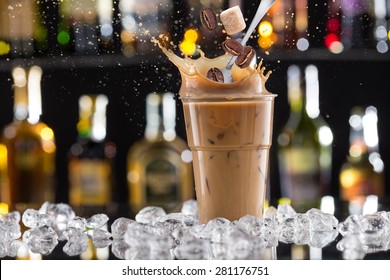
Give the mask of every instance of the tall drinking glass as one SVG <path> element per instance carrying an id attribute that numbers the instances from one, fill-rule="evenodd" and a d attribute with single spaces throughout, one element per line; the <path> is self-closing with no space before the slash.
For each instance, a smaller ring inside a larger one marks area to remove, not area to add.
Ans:
<path id="1" fill-rule="evenodd" d="M 196 190 L 199 212 L 199 222 L 204 223 L 216 217 L 222 217 L 232 220 L 236 220 L 245 215 L 251 215 L 262 218 L 263 213 L 268 171 L 269 155 L 272 139 L 274 101 L 275 95 L 265 91 L 262 75 L 257 73 L 249 75 L 234 83 L 219 83 L 208 79 L 203 75 L 189 72 L 179 68 L 181 73 L 182 81 L 180 96 L 182 101 L 185 119 L 188 144 L 192 152 Z"/>

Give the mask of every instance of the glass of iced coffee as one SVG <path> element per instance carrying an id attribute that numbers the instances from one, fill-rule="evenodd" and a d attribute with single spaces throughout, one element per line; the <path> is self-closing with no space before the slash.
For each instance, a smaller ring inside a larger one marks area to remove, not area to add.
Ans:
<path id="1" fill-rule="evenodd" d="M 200 57 L 196 59 L 174 55 L 173 51 L 162 48 L 167 57 L 178 67 L 181 77 L 180 99 L 183 105 L 188 145 L 192 151 L 196 191 L 199 211 L 199 223 L 206 223 L 210 220 L 217 217 L 223 217 L 233 221 L 247 215 L 252 215 L 262 219 L 265 199 L 268 172 L 269 152 L 272 140 L 273 116 L 275 94 L 268 92 L 265 87 L 265 83 L 270 73 L 264 74 L 264 66 L 249 63 L 248 59 L 252 60 L 254 50 L 244 48 L 238 51 L 245 54 L 238 56 L 239 63 L 233 65 L 229 82 L 223 81 L 222 71 L 229 64 L 235 49 L 240 49 L 237 42 L 226 41 L 228 51 L 223 55 L 212 59 L 206 58 L 203 52 L 199 49 Z M 211 18 L 206 14 L 205 20 Z"/>
<path id="2" fill-rule="evenodd" d="M 250 76 L 242 81 L 229 84 L 222 84 L 206 79 L 200 74 L 193 75 L 186 73 L 182 73 L 182 85 L 180 93 L 184 111 L 188 144 L 193 154 L 194 171 L 200 223 L 204 223 L 216 217 L 224 217 L 233 221 L 247 214 L 262 218 L 267 180 L 269 151 L 272 139 L 273 107 L 275 94 L 264 93 L 264 89 L 254 88 L 259 79 Z"/>

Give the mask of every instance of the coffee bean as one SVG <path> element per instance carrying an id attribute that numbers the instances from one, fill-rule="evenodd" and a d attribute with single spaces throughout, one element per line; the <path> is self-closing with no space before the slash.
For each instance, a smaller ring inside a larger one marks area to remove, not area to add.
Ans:
<path id="1" fill-rule="evenodd" d="M 245 46 L 243 51 L 237 58 L 235 62 L 236 65 L 241 68 L 245 68 L 250 65 L 251 62 L 255 54 L 255 50 L 250 46 Z"/>
<path id="2" fill-rule="evenodd" d="M 232 39 L 226 39 L 222 44 L 222 48 L 228 53 L 235 56 L 238 56 L 243 52 L 244 48 L 241 43 L 236 40 Z"/>
<path id="3" fill-rule="evenodd" d="M 224 77 L 222 71 L 217 68 L 212 68 L 208 70 L 207 74 L 207 78 L 214 81 L 223 83 L 224 81 Z"/>
<path id="4" fill-rule="evenodd" d="M 204 28 L 208 30 L 212 30 L 216 28 L 217 26 L 217 18 L 215 12 L 210 8 L 205 8 L 201 11 L 200 18 L 201 22 Z"/>

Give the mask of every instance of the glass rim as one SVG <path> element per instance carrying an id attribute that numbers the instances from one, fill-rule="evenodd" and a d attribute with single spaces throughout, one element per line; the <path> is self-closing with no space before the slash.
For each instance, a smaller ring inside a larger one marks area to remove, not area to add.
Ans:
<path id="1" fill-rule="evenodd" d="M 259 101 L 274 101 L 275 97 L 279 96 L 276 94 L 264 94 L 252 96 L 239 96 L 235 97 L 226 95 L 220 96 L 213 94 L 214 95 L 204 96 L 180 96 L 179 99 L 183 102 L 192 102 L 190 101 L 197 102 L 238 102 Z"/>

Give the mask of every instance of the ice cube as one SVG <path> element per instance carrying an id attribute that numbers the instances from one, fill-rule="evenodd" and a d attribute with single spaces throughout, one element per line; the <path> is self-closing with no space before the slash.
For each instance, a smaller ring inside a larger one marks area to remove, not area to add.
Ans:
<path id="1" fill-rule="evenodd" d="M 45 226 L 30 229 L 24 232 L 23 236 L 23 240 L 28 246 L 33 253 L 45 255 L 49 255 L 58 243 L 58 236 L 56 232 L 50 227 L 45 225 Z"/>
<path id="2" fill-rule="evenodd" d="M 203 239 L 191 238 L 189 239 L 188 239 L 182 244 L 176 247 L 173 251 L 173 253 L 176 258 L 176 259 L 183 260 L 205 260 L 209 258 L 210 254 L 210 245 L 209 241 Z"/>
<path id="3" fill-rule="evenodd" d="M 129 226 L 127 231 L 125 235 L 125 242 L 129 245 L 129 249 L 125 253 L 125 259 L 172 259 L 170 251 L 173 248 L 174 242 L 173 238 L 170 236 L 161 236 L 144 231 L 137 226 L 139 232 L 135 234 L 128 234 L 134 232 L 135 228 L 134 223 Z"/>
<path id="4" fill-rule="evenodd" d="M 201 238 L 202 237 L 202 233 L 206 225 L 204 224 L 199 224 L 188 228 L 191 234 L 197 238 Z"/>
<path id="5" fill-rule="evenodd" d="M 11 240 L 13 241 L 0 242 L 0 258 L 9 257 L 16 257 L 17 254 L 19 249 L 22 245 L 23 243 L 19 240 Z"/>
<path id="6" fill-rule="evenodd" d="M 279 204 L 277 209 L 276 218 L 279 223 L 283 223 L 286 219 L 291 218 L 292 218 L 297 214 L 295 210 L 288 204 Z"/>
<path id="7" fill-rule="evenodd" d="M 22 221 L 25 226 L 29 228 L 34 228 L 41 227 L 45 225 L 50 225 L 49 220 L 49 218 L 47 214 L 42 214 L 38 211 L 33 209 L 26 209 L 23 214 L 22 217 Z"/>
<path id="8" fill-rule="evenodd" d="M 122 217 L 117 219 L 112 223 L 111 228 L 111 232 L 113 236 L 114 239 L 123 239 L 125 233 L 126 233 L 128 225 L 135 222 L 134 220 Z"/>
<path id="9" fill-rule="evenodd" d="M 11 241 L 17 239 L 21 236 L 21 229 L 19 223 L 15 223 L 14 221 L 4 221 L 0 220 L 0 242 L 6 242 Z"/>
<path id="10" fill-rule="evenodd" d="M 126 259 L 126 251 L 131 247 L 122 239 L 114 239 L 111 245 L 111 250 L 112 252 L 117 258 L 122 259 Z"/>
<path id="11" fill-rule="evenodd" d="M 171 234 L 172 238 L 173 237 L 175 244 L 175 245 L 179 245 L 183 243 L 186 239 L 193 238 L 195 237 L 187 227 L 177 227 Z"/>
<path id="12" fill-rule="evenodd" d="M 191 199 L 184 202 L 181 209 L 181 213 L 195 217 L 197 220 L 198 218 L 198 205 L 196 200 L 192 199 Z"/>
<path id="13" fill-rule="evenodd" d="M 215 218 L 207 222 L 201 233 L 201 236 L 202 238 L 211 239 L 211 234 L 214 229 L 219 228 L 225 229 L 228 228 L 231 222 L 227 219 L 226 218 L 218 217 L 219 218 Z"/>
<path id="14" fill-rule="evenodd" d="M 311 235 L 311 231 L 310 233 L 309 229 L 299 229 L 295 231 L 295 233 L 293 243 L 298 245 L 302 245 L 309 244 Z"/>
<path id="15" fill-rule="evenodd" d="M 263 219 L 263 224 L 261 230 L 261 234 L 260 236 L 264 241 L 268 247 L 275 247 L 278 245 L 279 235 L 279 224 L 277 221 L 267 218 Z"/>
<path id="16" fill-rule="evenodd" d="M 296 222 L 295 218 L 288 218 L 282 222 L 279 226 L 279 241 L 282 242 L 287 243 L 291 243 L 294 241 L 295 235 L 295 228 Z"/>
<path id="17" fill-rule="evenodd" d="M 108 246 L 112 243 L 112 234 L 105 230 L 99 228 L 94 230 L 93 229 L 92 239 L 93 245 L 94 243 L 95 248 L 104 248 Z"/>
<path id="18" fill-rule="evenodd" d="M 350 260 L 363 260 L 366 254 L 362 248 L 362 244 L 358 236 L 354 235 L 350 234 L 352 235 L 347 235 L 342 238 L 337 244 L 336 247 L 338 250 L 342 251 L 343 259 Z"/>
<path id="19" fill-rule="evenodd" d="M 250 236 L 242 231 L 236 230 L 231 230 L 224 239 L 227 246 L 227 259 L 241 260 L 248 259 L 256 259 L 263 243 L 260 238 Z"/>
<path id="20" fill-rule="evenodd" d="M 350 234 L 356 234 L 360 232 L 361 232 L 361 228 L 360 221 L 362 216 L 358 215 L 350 215 L 350 216 L 346 218 L 343 222 L 339 223 L 338 228 L 339 233 L 344 236 Z"/>
<path id="21" fill-rule="evenodd" d="M 338 224 L 338 220 L 331 214 L 322 212 L 321 210 L 314 208 L 313 208 L 309 210 L 305 213 L 309 216 L 310 221 L 311 231 L 332 231 L 337 228 Z"/>
<path id="22" fill-rule="evenodd" d="M 148 224 L 152 224 L 156 222 L 162 217 L 166 215 L 166 213 L 164 209 L 160 207 L 154 206 L 147 206 L 139 211 L 137 215 L 135 216 L 135 220 L 140 223 Z"/>
<path id="23" fill-rule="evenodd" d="M 360 220 L 360 225 L 362 232 L 370 233 L 375 232 L 382 234 L 380 233 L 385 233 L 390 232 L 390 223 L 383 215 L 375 213 L 376 214 L 368 214 L 363 216 Z"/>
<path id="24" fill-rule="evenodd" d="M 67 227 L 70 228 L 76 228 L 82 230 L 80 231 L 85 231 L 86 229 L 87 222 L 85 218 L 76 216 L 75 218 L 68 222 Z"/>
<path id="25" fill-rule="evenodd" d="M 309 244 L 311 247 L 318 248 L 322 248 L 330 244 L 338 235 L 338 231 L 335 229 L 331 231 L 311 231 L 310 234 L 310 239 Z"/>
<path id="26" fill-rule="evenodd" d="M 172 233 L 175 229 L 180 228 L 185 228 L 186 226 L 184 222 L 180 220 L 172 219 L 167 219 L 167 220 L 160 222 L 155 223 L 152 227 L 156 228 L 156 233 L 160 235 L 168 235 Z"/>
<path id="27" fill-rule="evenodd" d="M 66 229 L 63 233 L 66 238 L 68 242 L 64 245 L 63 250 L 64 252 L 70 256 L 74 256 L 79 255 L 88 250 L 88 237 L 82 230 L 78 228 L 73 228 L 71 227 Z"/>
<path id="28" fill-rule="evenodd" d="M 277 211 L 277 209 L 273 206 L 269 206 L 271 207 L 268 207 L 264 214 L 264 218 L 275 219 L 276 219 Z"/>
<path id="29" fill-rule="evenodd" d="M 70 205 L 63 203 L 59 203 L 57 204 L 45 202 L 41 207 L 39 211 L 42 214 L 47 214 L 49 217 L 49 223 L 48 225 L 50 226 L 59 234 L 64 230 L 66 229 L 67 225 L 68 222 L 75 218 L 75 213 Z"/>
<path id="30" fill-rule="evenodd" d="M 183 213 L 170 213 L 164 216 L 159 219 L 159 222 L 162 222 L 168 220 L 177 220 L 182 222 L 187 226 L 193 226 L 198 223 L 197 219 L 192 215 L 188 215 Z"/>
<path id="31" fill-rule="evenodd" d="M 302 214 L 300 213 L 295 216 L 295 224 L 296 230 L 304 230 L 309 231 L 310 229 L 310 219 L 308 215 L 306 214 Z"/>
<path id="32" fill-rule="evenodd" d="M 263 223 L 262 219 L 259 218 L 254 216 L 248 215 L 241 217 L 235 224 L 237 227 L 246 233 L 253 236 L 260 236 L 261 232 L 261 228 Z"/>
<path id="33" fill-rule="evenodd" d="M 109 217 L 105 214 L 96 214 L 86 220 L 86 227 L 92 229 L 98 229 L 102 227 L 109 221 Z"/>
<path id="34" fill-rule="evenodd" d="M 2 213 L 3 218 L 1 220 L 8 222 L 15 223 L 19 223 L 21 219 L 21 217 L 20 212 L 16 211 L 11 211 L 13 212 L 10 212 L 4 215 Z"/>
<path id="35" fill-rule="evenodd" d="M 212 243 L 224 243 L 227 235 L 229 235 L 231 230 L 239 230 L 232 227 L 217 227 L 213 229 L 212 229 L 208 236 L 208 240 L 209 238 Z"/>
<path id="36" fill-rule="evenodd" d="M 215 260 L 224 260 L 228 259 L 228 244 L 224 243 L 210 243 L 210 259 Z"/>

